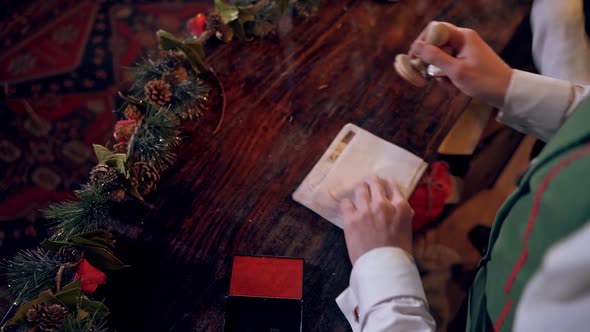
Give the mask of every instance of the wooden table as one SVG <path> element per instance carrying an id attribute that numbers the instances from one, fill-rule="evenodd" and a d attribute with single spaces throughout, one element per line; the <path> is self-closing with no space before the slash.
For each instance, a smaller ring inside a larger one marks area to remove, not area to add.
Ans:
<path id="1" fill-rule="evenodd" d="M 121 237 L 118 255 L 133 267 L 109 277 L 111 282 L 103 290 L 113 314 L 111 320 L 119 331 L 221 331 L 223 324 L 225 295 L 229 285 L 231 256 L 235 254 L 252 254 L 305 257 L 303 326 L 305 331 L 342 331 L 350 328 L 333 299 L 347 287 L 351 269 L 342 231 L 292 200 L 291 195 L 345 123 L 352 122 L 430 161 L 434 158 L 439 144 L 468 103 L 468 97 L 451 95 L 435 83 L 419 90 L 400 80 L 391 67 L 396 53 L 407 51 L 411 42 L 430 20 L 438 19 L 475 29 L 498 51 L 504 47 L 528 11 L 528 5 L 508 0 L 457 1 L 453 0 L 414 1 L 403 0 L 395 4 L 366 0 L 324 3 L 317 18 L 286 20 L 281 23 L 279 38 L 247 42 L 236 42 L 218 47 L 209 55 L 208 62 L 217 72 L 226 89 L 227 111 L 222 129 L 216 136 L 211 134 L 218 114 L 211 114 L 198 124 L 187 125 L 189 131 L 178 151 L 179 157 L 175 166 L 163 175 L 159 190 L 147 200 L 157 207 L 143 219 L 143 228 L 139 233 L 130 228 L 128 237 Z"/>

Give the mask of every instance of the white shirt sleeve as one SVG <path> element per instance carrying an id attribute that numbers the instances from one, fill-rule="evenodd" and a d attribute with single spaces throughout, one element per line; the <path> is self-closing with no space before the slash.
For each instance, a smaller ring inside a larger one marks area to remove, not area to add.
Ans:
<path id="1" fill-rule="evenodd" d="M 428 305 L 418 271 L 414 262 L 410 255 L 400 248 L 390 247 L 385 247 L 372 250 L 360 257 L 354 265 L 350 280 L 350 286 L 335 300 L 355 332 L 360 331 L 366 332 L 391 331 L 431 332 L 435 330 L 435 322 L 428 310 Z"/>
<path id="2" fill-rule="evenodd" d="M 392 247 L 384 247 L 370 251 L 359 258 L 353 268 L 349 287 L 335 300 L 355 332 L 394 332 L 398 331 L 411 332 L 435 332 L 435 322 L 428 310 L 428 305 L 417 269 L 411 256 L 401 249 Z M 517 308 L 513 329 L 516 332 L 539 331 L 584 331 L 588 328 L 587 319 L 590 308 L 590 255 L 587 254 L 590 247 L 590 222 L 585 227 L 552 247 L 545 255 L 542 265 L 527 285 Z"/>
<path id="3" fill-rule="evenodd" d="M 524 133 L 530 133 L 545 141 L 551 138 L 582 101 L 590 96 L 590 86 L 577 85 L 567 81 L 517 70 L 513 70 L 510 82 L 504 101 L 504 105 L 498 116 L 498 120 Z"/>
<path id="4" fill-rule="evenodd" d="M 590 257 L 589 253 L 590 245 L 590 222 L 585 227 L 552 247 L 546 254 L 541 267 L 526 286 L 516 312 L 513 330 L 517 332 L 534 331 L 588 331 L 588 316 L 590 312 Z"/>
<path id="5" fill-rule="evenodd" d="M 535 64 L 541 74 L 578 83 L 583 85 L 590 84 L 590 41 L 585 29 L 586 16 L 584 12 L 584 0 L 535 0 L 531 9 L 532 47 L 532 53 Z"/>

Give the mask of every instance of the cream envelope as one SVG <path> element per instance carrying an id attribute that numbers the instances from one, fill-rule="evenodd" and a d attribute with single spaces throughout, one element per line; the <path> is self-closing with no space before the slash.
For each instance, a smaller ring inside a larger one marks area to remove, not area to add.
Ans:
<path id="1" fill-rule="evenodd" d="M 293 199 L 317 213 L 334 224 L 342 228 L 343 223 L 339 208 L 339 200 L 352 194 L 352 189 L 364 178 L 371 175 L 377 175 L 391 182 L 396 183 L 407 197 L 412 193 L 428 165 L 422 159 L 407 151 L 370 133 L 353 124 L 347 124 L 342 129 L 318 162 L 293 194 Z"/>

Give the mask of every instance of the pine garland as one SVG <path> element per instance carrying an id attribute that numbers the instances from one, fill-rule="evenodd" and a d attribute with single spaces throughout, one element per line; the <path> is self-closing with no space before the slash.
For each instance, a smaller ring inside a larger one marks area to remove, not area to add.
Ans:
<path id="1" fill-rule="evenodd" d="M 54 232 L 50 239 L 54 240 L 65 240 L 79 233 L 83 233 L 116 225 L 116 221 L 111 215 L 110 210 L 112 205 L 111 196 L 107 193 L 94 186 L 88 185 L 83 185 L 81 189 L 75 192 L 77 200 L 64 202 L 52 205 L 45 211 L 45 216 L 54 221 L 51 225 Z"/>
<path id="2" fill-rule="evenodd" d="M 176 156 L 173 150 L 178 144 L 180 132 L 179 127 L 179 122 L 176 116 L 167 109 L 158 110 L 151 106 L 146 111 L 145 117 L 141 122 L 138 129 L 129 142 L 128 152 L 130 161 L 135 162 L 150 162 L 161 172 L 173 164 Z"/>
<path id="3" fill-rule="evenodd" d="M 19 303 L 23 303 L 36 297 L 43 291 L 54 286 L 60 265 L 60 261 L 51 253 L 41 248 L 22 250 L 13 258 L 2 263 L 2 268 L 8 281 L 9 290 Z"/>

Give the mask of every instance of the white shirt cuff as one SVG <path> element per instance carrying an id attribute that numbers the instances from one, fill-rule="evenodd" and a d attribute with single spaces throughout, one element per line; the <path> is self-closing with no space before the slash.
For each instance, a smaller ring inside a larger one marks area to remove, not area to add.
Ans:
<path id="1" fill-rule="evenodd" d="M 350 280 L 350 286 L 335 300 L 356 332 L 360 323 L 362 323 L 365 316 L 372 307 L 384 301 L 389 301 L 393 298 L 400 297 L 416 298 L 427 303 L 420 277 L 416 266 L 411 256 L 402 249 L 395 247 L 383 247 L 369 251 L 359 258 L 353 268 Z M 356 320 L 354 311 L 358 308 L 359 321 Z"/>
<path id="2" fill-rule="evenodd" d="M 570 82 L 513 69 L 509 86 L 504 101 L 504 105 L 498 116 L 498 120 L 510 126 L 519 131 L 532 134 L 547 142 L 563 123 L 570 110 L 574 97 L 574 91 L 573 86 Z"/>
<path id="3" fill-rule="evenodd" d="M 357 315 L 358 313 L 358 300 L 356 295 L 350 287 L 349 287 L 336 298 L 336 302 L 342 312 L 345 316 L 354 332 L 360 331 L 360 323 Z"/>

